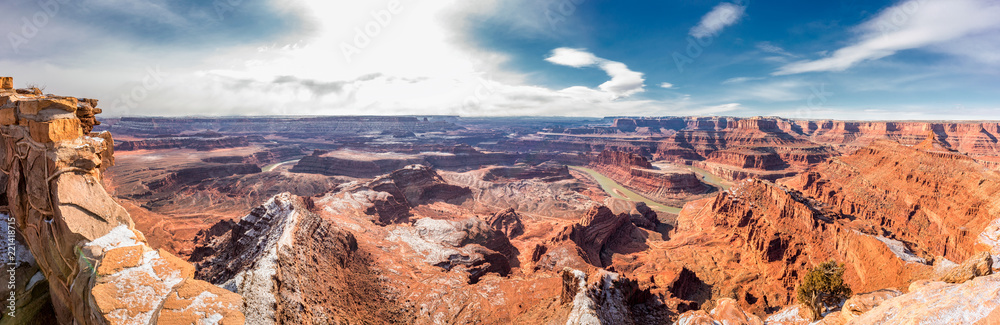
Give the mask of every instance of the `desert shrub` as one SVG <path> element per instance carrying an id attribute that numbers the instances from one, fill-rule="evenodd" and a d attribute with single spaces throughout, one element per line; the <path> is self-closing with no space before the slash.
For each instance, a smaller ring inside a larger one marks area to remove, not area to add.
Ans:
<path id="1" fill-rule="evenodd" d="M 40 92 L 44 92 L 47 86 L 35 83 L 29 83 L 26 85 L 26 89 L 36 89 L 40 91 Z"/>
<path id="2" fill-rule="evenodd" d="M 844 265 L 836 263 L 835 261 L 829 261 L 820 264 L 810 270 L 805 276 L 802 283 L 797 290 L 797 301 L 808 306 L 812 312 L 814 320 L 819 320 L 827 307 L 837 305 L 842 301 L 852 295 L 852 289 L 843 282 Z"/>

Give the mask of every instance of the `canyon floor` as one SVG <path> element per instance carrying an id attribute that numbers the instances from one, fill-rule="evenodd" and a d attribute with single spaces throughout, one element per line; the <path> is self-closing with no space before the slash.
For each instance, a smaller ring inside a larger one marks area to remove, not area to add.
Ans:
<path id="1" fill-rule="evenodd" d="M 153 323 L 361 324 L 813 324 L 813 315 L 795 297 L 808 270 L 828 260 L 844 264 L 843 280 L 855 294 L 823 309 L 820 324 L 1000 324 L 1000 202 L 996 195 L 1000 189 L 1000 122 L 865 122 L 713 117 L 570 119 L 427 117 L 127 118 L 103 119 L 89 130 L 35 132 L 31 125 L 5 124 L 5 181 L 9 211 L 26 235 L 17 242 L 38 258 L 19 257 L 19 273 L 36 280 L 21 283 L 24 308 L 63 322 L 100 319 L 109 324 Z M 29 100 L 66 101 L 58 98 L 20 96 L 16 99 L 17 119 L 39 118 L 21 113 Z M 89 122 L 97 102 L 85 100 L 60 109 L 74 109 Z M 57 184 L 37 190 L 52 193 L 58 204 L 26 187 Z M 39 162 L 55 156 L 54 170 Z"/>
<path id="2" fill-rule="evenodd" d="M 773 118 L 474 119 L 427 117 L 292 118 L 268 120 L 137 118 L 108 119 L 101 128 L 117 135 L 115 163 L 106 174 L 105 185 L 129 212 L 150 243 L 196 264 L 198 278 L 243 295 L 249 323 L 588 324 L 700 324 L 714 321 L 750 324 L 807 324 L 811 315 L 795 299 L 795 291 L 808 268 L 831 259 L 845 264 L 845 280 L 866 304 L 862 307 L 830 306 L 823 324 L 907 322 L 928 323 L 930 310 L 878 319 L 879 308 L 913 308 L 900 301 L 918 293 L 951 302 L 962 322 L 995 324 L 1000 296 L 992 271 L 999 252 L 1000 202 L 992 196 L 1000 189 L 998 123 L 804 121 Z M 988 272 L 975 273 L 989 280 L 934 282 L 980 254 L 989 256 Z M 978 310 L 943 296 L 964 286 L 978 286 L 994 295 Z M 893 292 L 875 298 L 868 292 Z"/>

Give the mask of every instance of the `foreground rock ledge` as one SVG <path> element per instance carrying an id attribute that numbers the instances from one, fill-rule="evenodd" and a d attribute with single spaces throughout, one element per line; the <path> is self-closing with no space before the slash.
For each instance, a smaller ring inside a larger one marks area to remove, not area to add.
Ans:
<path id="1" fill-rule="evenodd" d="M 130 216 L 104 189 L 101 182 L 104 169 L 113 164 L 113 142 L 110 133 L 91 134 L 90 129 L 98 122 L 92 117 L 100 112 L 96 100 L 46 95 L 38 95 L 39 91 L 17 91 L 12 89 L 12 80 L 3 78 L 5 86 L 0 89 L 0 159 L 0 184 L 6 192 L 0 210 L 14 217 L 18 234 L 30 251 L 47 283 L 56 319 L 60 324 L 243 324 L 242 299 L 239 295 L 193 278 L 194 266 L 165 251 L 150 248 L 142 234 L 135 230 Z"/>

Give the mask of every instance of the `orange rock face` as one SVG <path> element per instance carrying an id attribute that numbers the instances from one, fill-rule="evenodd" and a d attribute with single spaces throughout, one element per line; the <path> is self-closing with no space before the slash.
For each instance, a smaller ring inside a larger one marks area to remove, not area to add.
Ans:
<path id="1" fill-rule="evenodd" d="M 827 205 L 834 211 L 866 221 L 884 228 L 897 239 L 908 243 L 915 254 L 929 260 L 936 256 L 943 256 L 954 261 L 962 261 L 981 248 L 977 248 L 979 234 L 995 219 L 1000 203 L 993 194 L 1000 191 L 1000 182 L 995 173 L 989 172 L 974 160 L 964 155 L 948 152 L 926 151 L 887 141 L 877 141 L 851 155 L 837 158 L 787 182 L 789 186 L 800 188 L 804 193 Z"/>
<path id="2" fill-rule="evenodd" d="M 794 303 L 794 291 L 805 271 L 817 263 L 831 259 L 846 263 L 845 281 L 858 293 L 887 288 L 906 288 L 913 280 L 930 278 L 934 272 L 930 261 L 962 260 L 974 252 L 990 248 L 978 233 L 989 233 L 995 217 L 986 211 L 996 211 L 995 202 L 988 193 L 995 193 L 996 174 L 966 156 L 948 151 L 928 151 L 888 142 L 877 141 L 851 155 L 832 159 L 807 173 L 779 184 L 756 180 L 743 181 L 714 198 L 690 202 L 678 217 L 677 228 L 664 245 L 654 245 L 648 252 L 614 258 L 611 266 L 632 278 L 641 279 L 653 274 L 653 281 L 640 281 L 640 287 L 649 286 L 654 293 L 665 287 L 658 279 L 659 270 L 681 267 L 694 273 L 684 282 L 694 282 L 693 290 L 674 291 L 674 297 L 694 302 L 707 311 L 714 299 L 733 296 L 744 309 L 758 315 L 767 315 Z M 954 269 L 953 274 L 987 274 L 991 260 L 988 255 L 981 255 L 967 267 Z M 662 250 L 665 255 L 657 256 L 656 250 Z M 665 279 L 677 278 L 664 274 Z"/>
<path id="3" fill-rule="evenodd" d="M 81 122 L 74 114 L 78 104 L 75 98 L 41 96 L 34 94 L 18 95 L 18 124 L 4 125 L 0 145 L 0 164 L 4 170 L 0 182 L 6 191 L 2 209 L 12 217 L 7 220 L 10 233 L 18 233 L 34 259 L 25 263 L 37 265 L 38 271 L 23 288 L 28 289 L 32 283 L 46 283 L 54 315 L 43 315 L 45 308 L 29 305 L 23 310 L 40 314 L 19 314 L 27 319 L 35 317 L 43 321 L 54 317 L 56 322 L 66 324 L 116 324 L 147 323 L 163 315 L 162 321 L 172 315 L 196 322 L 215 321 L 243 323 L 242 299 L 237 295 L 193 278 L 193 266 L 168 253 L 150 248 L 143 235 L 135 230 L 130 216 L 106 191 L 100 183 L 105 169 L 112 162 L 112 143 L 109 135 L 91 137 L 82 134 Z M 46 290 L 37 288 L 31 290 L 33 295 L 45 296 Z"/>

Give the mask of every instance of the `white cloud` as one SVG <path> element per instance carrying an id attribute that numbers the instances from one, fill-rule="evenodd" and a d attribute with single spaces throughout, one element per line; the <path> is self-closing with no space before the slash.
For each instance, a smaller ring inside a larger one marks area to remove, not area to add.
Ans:
<path id="1" fill-rule="evenodd" d="M 603 60 L 590 53 L 583 49 L 563 48 L 558 48 L 553 50 L 550 56 L 544 60 L 556 64 L 568 66 L 577 68 L 591 66 Z"/>
<path id="2" fill-rule="evenodd" d="M 599 88 L 611 94 L 614 99 L 627 97 L 644 91 L 644 79 L 642 73 L 629 70 L 625 64 L 619 62 L 607 61 L 601 64 L 601 67 L 612 79 L 600 85 Z"/>
<path id="3" fill-rule="evenodd" d="M 373 16 L 387 9 L 387 2 L 351 2 L 320 0 L 296 0 L 297 12 L 309 28 L 266 41 L 205 48 L 183 46 L 137 47 L 127 39 L 115 38 L 102 31 L 53 20 L 45 31 L 45 35 L 71 35 L 87 40 L 87 46 L 61 52 L 70 55 L 34 60 L 0 57 L 0 70 L 15 77 L 18 86 L 30 81 L 48 85 L 49 92 L 99 99 L 107 117 L 130 115 L 182 116 L 187 115 L 340 115 L 455 114 L 475 116 L 542 115 L 603 116 L 610 112 L 626 114 L 645 114 L 667 109 L 663 101 L 621 99 L 644 91 L 643 73 L 632 71 L 623 63 L 602 59 L 584 51 L 555 57 L 550 62 L 573 66 L 591 66 L 604 70 L 611 79 L 595 87 L 572 87 L 560 90 L 526 84 L 526 75 L 501 68 L 508 58 L 504 54 L 479 48 L 466 32 L 470 15 L 487 14 L 501 3 L 495 0 L 472 3 L 457 3 L 452 0 L 424 0 L 419 3 L 401 2 L 402 8 L 365 40 L 357 32 L 379 21 Z M 60 38 L 44 39 L 41 34 L 30 42 L 40 48 L 59 48 Z M 161 71 L 153 88 L 141 86 L 151 67 Z M 344 44 L 360 48 L 348 61 L 342 51 Z M 137 93 L 143 96 L 132 105 L 123 105 L 121 98 Z M 164 0 L 136 0 L 157 4 Z M 368 44 L 358 46 L 359 37 Z M 67 29 L 81 33 L 61 33 Z"/>
<path id="4" fill-rule="evenodd" d="M 769 42 L 760 42 L 756 44 L 756 48 L 761 51 L 768 53 L 778 54 L 779 55 L 791 57 L 795 57 L 796 55 L 790 53 L 781 47 L 775 45 Z"/>
<path id="5" fill-rule="evenodd" d="M 857 29 L 860 36 L 854 44 L 841 48 L 828 57 L 816 60 L 795 62 L 779 68 L 773 75 L 782 75 L 822 71 L 842 71 L 862 62 L 880 59 L 904 50 L 923 48 L 931 46 L 939 46 L 971 37 L 981 36 L 988 32 L 995 32 L 1000 29 L 1000 2 L 993 0 L 909 0 L 884 10 L 872 19 L 860 25 Z M 968 55 L 975 57 L 978 50 L 974 47 L 967 47 Z M 963 50 L 963 48 L 952 48 L 951 50 Z"/>
<path id="6" fill-rule="evenodd" d="M 664 82 L 660 84 L 661 89 L 662 88 L 669 89 L 674 88 L 674 85 L 670 83 L 666 82 Z"/>
<path id="7" fill-rule="evenodd" d="M 736 77 L 725 80 L 721 83 L 724 84 L 728 84 L 743 83 L 749 81 L 751 81 L 760 80 L 764 78 L 758 77 Z"/>
<path id="8" fill-rule="evenodd" d="M 734 24 L 740 20 L 744 16 L 746 7 L 745 6 L 724 2 L 713 8 L 710 12 L 703 16 L 699 24 L 690 30 L 690 35 L 697 38 L 701 38 L 718 35 L 724 28 Z"/>
<path id="9" fill-rule="evenodd" d="M 598 86 L 598 88 L 607 93 L 612 100 L 617 99 L 624 98 L 644 91 L 644 80 L 643 73 L 630 70 L 624 63 L 609 60 L 600 58 L 589 52 L 583 49 L 562 48 L 558 48 L 553 50 L 551 54 L 546 60 L 552 63 L 579 68 L 584 67 L 597 66 L 606 72 L 612 79 Z"/>

